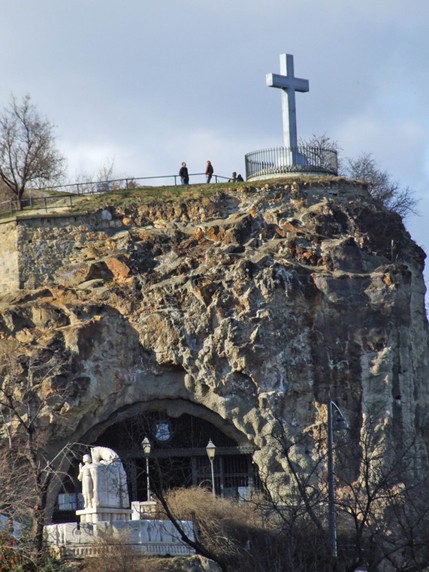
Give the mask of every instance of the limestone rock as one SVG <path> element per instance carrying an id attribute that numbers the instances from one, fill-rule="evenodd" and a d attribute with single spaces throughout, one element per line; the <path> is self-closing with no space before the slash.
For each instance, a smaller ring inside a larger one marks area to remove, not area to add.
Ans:
<path id="1" fill-rule="evenodd" d="M 256 446 L 255 460 L 262 468 L 283 473 L 282 462 L 275 450 L 271 433 L 273 419 L 283 419 L 292 438 L 321 422 L 329 393 L 344 407 L 352 428 L 352 446 L 357 446 L 362 417 L 373 407 L 379 407 L 379 423 L 391 436 L 391 451 L 400 450 L 401 439 L 418 428 L 417 440 L 425 448 L 429 439 L 428 336 L 422 273 L 425 254 L 410 238 L 399 217 L 373 203 L 363 187 L 341 180 L 325 186 L 276 183 L 257 190 L 244 185 L 240 192 L 228 191 L 185 202 L 170 201 L 112 207 L 99 213 L 66 216 L 18 223 L 19 262 L 10 268 L 0 287 L 0 343 L 18 340 L 23 354 L 57 361 L 61 371 L 43 382 L 41 393 L 45 400 L 46 429 L 53 444 L 68 440 L 82 442 L 94 435 L 94 427 L 111 425 L 117 413 L 140 403 L 176 404 L 177 410 L 205 415 L 236 438 L 237 442 Z M 399 395 L 406 408 L 395 405 Z M 394 425 L 402 426 L 402 433 L 393 430 Z"/>

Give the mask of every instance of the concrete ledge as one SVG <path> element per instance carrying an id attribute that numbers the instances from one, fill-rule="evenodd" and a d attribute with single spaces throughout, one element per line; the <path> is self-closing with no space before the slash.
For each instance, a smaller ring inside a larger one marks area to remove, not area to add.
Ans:
<path id="1" fill-rule="evenodd" d="M 145 555 L 156 555 L 187 556 L 196 553 L 192 548 L 184 544 L 180 545 L 173 543 L 143 543 L 141 544 L 104 544 L 100 546 L 78 545 L 61 547 L 59 551 L 61 556 L 73 558 L 80 558 L 104 556 L 110 553 L 114 556 L 115 551 L 118 551 L 118 548 L 126 546 L 130 551 L 130 555 L 136 556 Z"/>
<path id="2" fill-rule="evenodd" d="M 76 511 L 76 515 L 80 517 L 80 522 L 83 524 L 89 523 L 108 522 L 110 523 L 116 521 L 127 521 L 131 520 L 132 510 L 119 508 L 118 509 L 112 508 L 98 508 L 96 509 L 85 509 Z"/>
<path id="3" fill-rule="evenodd" d="M 83 524 L 73 523 L 55 524 L 45 526 L 44 531 L 45 542 L 52 552 L 68 557 L 83 558 L 90 556 L 98 556 L 126 549 L 133 555 L 169 555 L 184 556 L 194 554 L 193 550 L 182 541 L 177 530 L 169 520 L 162 520 L 146 519 L 138 521 L 125 520 L 108 522 L 104 521 Z M 192 521 L 179 521 L 189 538 L 194 539 Z"/>

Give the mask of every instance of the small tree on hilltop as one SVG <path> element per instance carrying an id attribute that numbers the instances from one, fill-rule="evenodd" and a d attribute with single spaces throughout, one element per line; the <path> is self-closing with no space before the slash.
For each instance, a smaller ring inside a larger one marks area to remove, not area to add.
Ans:
<path id="1" fill-rule="evenodd" d="M 363 153 L 355 159 L 346 159 L 344 167 L 344 172 L 348 177 L 366 182 L 368 186 L 368 190 L 372 197 L 380 202 L 390 210 L 397 213 L 403 217 L 411 213 L 416 214 L 416 209 L 417 201 L 412 190 L 408 187 L 401 187 L 397 182 L 393 180 L 390 174 L 386 171 L 381 170 L 372 155 L 368 153 Z"/>
<path id="2" fill-rule="evenodd" d="M 367 184 L 368 191 L 371 196 L 385 207 L 405 218 L 408 214 L 416 214 L 417 199 L 415 198 L 414 193 L 409 187 L 401 187 L 398 182 L 394 181 L 389 173 L 381 169 L 371 154 L 367 153 L 362 153 L 356 158 L 349 158 L 339 157 L 339 175 L 361 181 Z M 341 151 L 338 142 L 324 134 L 322 135 L 314 135 L 307 140 L 301 140 L 300 144 L 309 147 L 323 159 L 323 151 L 333 151 L 339 153 Z"/>
<path id="3" fill-rule="evenodd" d="M 9 105 L 0 115 L 0 179 L 16 197 L 21 209 L 21 199 L 26 189 L 32 186 L 38 186 L 51 183 L 59 179 L 64 173 L 65 158 L 57 151 L 54 144 L 53 125 L 46 119 L 40 116 L 27 94 L 20 102 L 13 96 Z"/>

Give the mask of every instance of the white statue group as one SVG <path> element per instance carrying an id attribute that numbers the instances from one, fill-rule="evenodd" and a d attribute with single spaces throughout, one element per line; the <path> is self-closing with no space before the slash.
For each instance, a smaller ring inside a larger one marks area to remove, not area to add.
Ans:
<path id="1" fill-rule="evenodd" d="M 129 508 L 129 503 L 126 474 L 119 456 L 112 449 L 97 446 L 91 449 L 91 454 L 85 454 L 83 457 L 83 463 L 79 463 L 79 473 L 78 478 L 82 483 L 82 492 L 84 499 L 84 506 L 85 510 L 96 510 L 99 508 Z"/>

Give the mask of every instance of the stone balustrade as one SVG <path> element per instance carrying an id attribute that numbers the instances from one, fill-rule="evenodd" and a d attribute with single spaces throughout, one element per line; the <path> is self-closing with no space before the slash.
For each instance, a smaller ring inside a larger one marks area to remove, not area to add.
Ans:
<path id="1" fill-rule="evenodd" d="M 53 524 L 45 527 L 45 541 L 53 551 L 62 556 L 80 558 L 91 556 L 97 556 L 112 552 L 120 545 L 126 545 L 130 547 L 130 552 L 134 555 L 144 554 L 161 555 L 171 555 L 184 556 L 193 554 L 194 550 L 188 546 L 180 539 L 179 534 L 171 522 L 167 520 L 144 519 L 142 520 L 85 523 L 80 525 L 73 523 Z M 179 521 L 188 535 L 193 540 L 193 529 L 191 521 Z"/>

